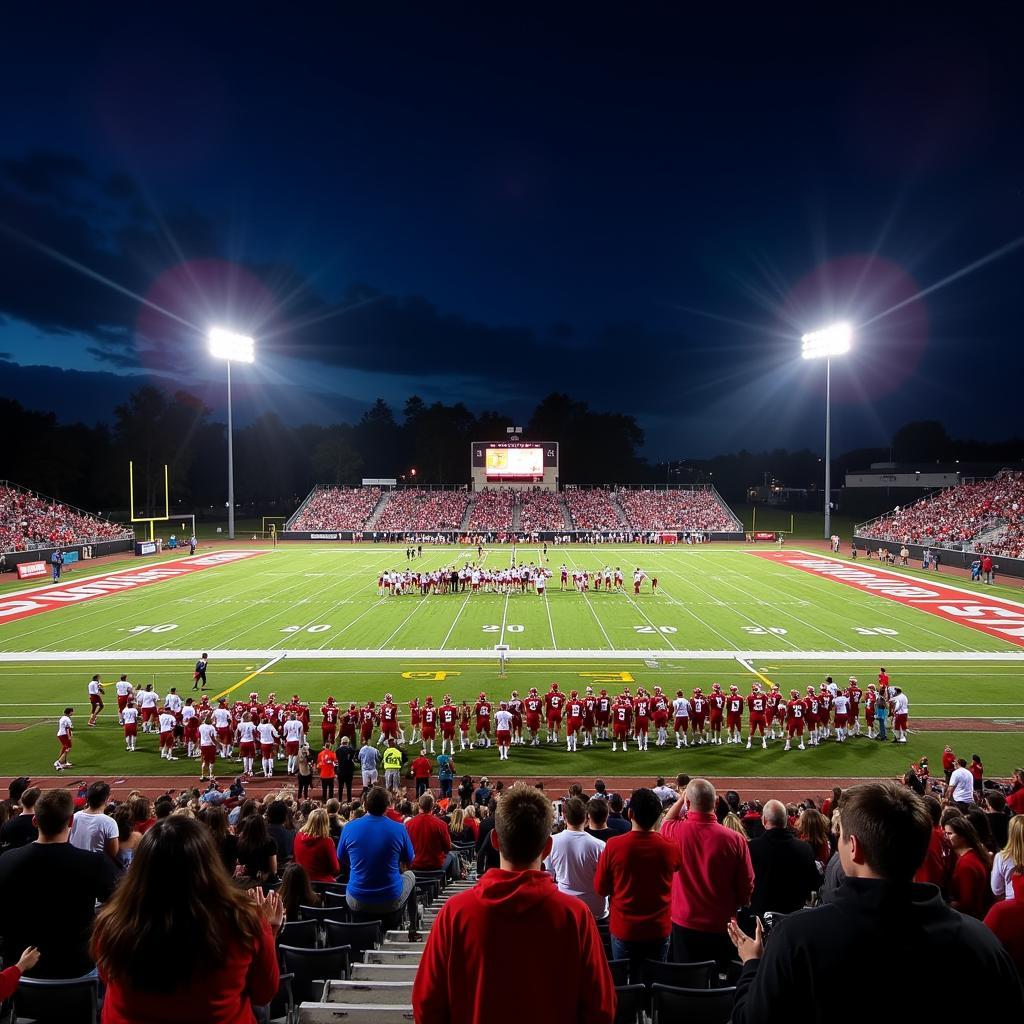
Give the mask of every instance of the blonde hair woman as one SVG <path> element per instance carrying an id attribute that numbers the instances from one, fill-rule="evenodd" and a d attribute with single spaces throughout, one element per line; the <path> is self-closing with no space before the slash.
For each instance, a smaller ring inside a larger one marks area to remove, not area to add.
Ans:
<path id="1" fill-rule="evenodd" d="M 1008 840 L 1006 846 L 995 855 L 991 873 L 990 883 L 993 895 L 999 899 L 1011 900 L 1015 898 L 1012 880 L 1014 873 L 1024 873 L 1024 815 L 1017 815 L 1010 819 L 1008 827 Z"/>
<path id="2" fill-rule="evenodd" d="M 742 824 L 740 817 L 735 812 L 729 812 L 724 818 L 721 823 L 724 827 L 733 831 L 742 836 L 746 840 L 750 840 Z"/>
<path id="3" fill-rule="evenodd" d="M 295 838 L 293 853 L 294 861 L 305 869 L 311 882 L 334 882 L 340 871 L 340 866 L 334 841 L 331 838 L 329 814 L 324 808 L 318 808 L 312 811 Z"/>

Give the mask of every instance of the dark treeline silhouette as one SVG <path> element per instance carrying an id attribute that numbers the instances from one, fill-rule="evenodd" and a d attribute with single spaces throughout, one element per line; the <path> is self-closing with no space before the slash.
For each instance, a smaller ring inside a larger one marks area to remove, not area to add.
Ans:
<path id="1" fill-rule="evenodd" d="M 162 466 L 168 464 L 175 510 L 222 512 L 225 489 L 226 428 L 195 398 L 183 390 L 172 395 L 144 386 L 116 408 L 112 424 L 59 424 L 54 413 L 26 410 L 16 400 L 0 399 L 0 437 L 4 438 L 0 476 L 91 511 L 120 514 L 128 508 L 128 460 L 135 465 L 136 507 L 160 508 L 163 502 Z M 289 514 L 314 484 L 357 485 L 363 477 L 393 477 L 407 485 L 462 485 L 469 480 L 469 445 L 474 440 L 503 440 L 512 420 L 496 412 L 474 413 L 462 404 L 427 403 L 413 395 L 398 414 L 381 398 L 354 424 L 288 426 L 271 412 L 234 431 L 236 498 L 243 509 L 265 514 Z M 630 414 L 598 412 L 565 394 L 554 393 L 541 400 L 524 426 L 526 440 L 560 442 L 562 484 L 676 486 L 714 484 L 730 502 L 742 502 L 748 488 L 762 483 L 766 475 L 792 487 L 820 487 L 821 457 L 815 450 L 742 452 L 705 459 L 683 459 L 651 464 L 640 455 L 645 433 Z M 894 434 L 892 447 L 852 451 L 836 457 L 832 478 L 841 482 L 843 472 L 883 461 L 1016 463 L 1024 452 L 1024 441 L 988 442 L 951 439 L 939 422 L 908 423 Z"/>

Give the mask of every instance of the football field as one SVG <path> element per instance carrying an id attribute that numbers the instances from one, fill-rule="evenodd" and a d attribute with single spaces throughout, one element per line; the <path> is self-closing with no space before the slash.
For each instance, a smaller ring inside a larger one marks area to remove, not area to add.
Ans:
<path id="1" fill-rule="evenodd" d="M 911 740 L 905 745 L 856 742 L 785 754 L 777 742 L 767 752 L 726 745 L 678 751 L 673 747 L 612 754 L 605 744 L 571 754 L 558 747 L 514 748 L 506 770 L 527 775 L 674 773 L 873 776 L 902 773 L 911 759 L 927 753 L 935 764 L 946 741 L 960 753 L 982 753 L 989 774 L 1005 774 L 1024 760 L 1024 607 L 1010 591 L 882 568 L 797 550 L 756 552 L 739 546 L 550 546 L 545 564 L 553 573 L 547 592 L 380 595 L 377 578 L 387 570 L 427 570 L 478 561 L 475 547 L 430 547 L 409 563 L 403 547 L 282 545 L 275 549 L 238 549 L 77 571 L 60 585 L 6 586 L 0 592 L 0 752 L 5 774 L 53 772 L 55 718 L 67 703 L 76 707 L 75 773 L 195 774 L 194 762 L 160 760 L 151 737 L 141 737 L 136 754 L 125 753 L 113 706 L 113 681 L 124 671 L 137 686 L 151 681 L 159 692 L 191 690 L 191 666 L 202 651 L 209 651 L 211 693 L 299 695 L 312 705 L 315 741 L 321 700 L 330 694 L 343 704 L 382 696 L 474 699 L 484 689 L 492 700 L 558 681 L 562 690 L 661 686 L 667 694 L 734 682 L 745 694 L 753 682 L 777 681 L 784 691 L 856 675 L 865 688 L 883 664 L 911 699 Z M 622 568 L 625 590 L 571 590 L 571 571 Z M 86 681 L 96 671 L 107 685 L 108 709 L 95 729 L 87 729 Z M 542 551 L 532 547 L 486 549 L 481 562 L 489 569 L 539 561 Z M 498 769 L 495 750 L 472 750 L 459 757 L 459 770 L 477 774 Z M 506 680 L 499 679 L 496 643 L 510 646 Z M 638 566 L 647 575 L 639 595 L 633 595 L 632 573 Z M 560 590 L 561 564 L 570 572 L 569 590 Z"/>

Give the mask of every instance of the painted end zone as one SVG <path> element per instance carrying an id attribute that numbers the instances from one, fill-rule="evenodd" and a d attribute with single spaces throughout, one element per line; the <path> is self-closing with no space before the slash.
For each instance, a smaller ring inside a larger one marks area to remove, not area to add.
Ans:
<path id="1" fill-rule="evenodd" d="M 886 569 L 864 566 L 797 551 L 750 551 L 751 555 L 769 560 L 817 576 L 827 578 L 986 633 L 1024 648 L 1024 605 L 997 597 L 977 596 L 960 588 L 911 577 Z"/>
<path id="2" fill-rule="evenodd" d="M 65 606 L 99 598 L 115 593 L 119 593 L 253 557 L 263 552 L 258 550 L 234 550 L 219 552 L 162 563 L 155 566 L 135 568 L 98 575 L 71 586 L 55 585 L 33 590 L 29 593 L 0 600 L 0 623 L 18 620 Z"/>

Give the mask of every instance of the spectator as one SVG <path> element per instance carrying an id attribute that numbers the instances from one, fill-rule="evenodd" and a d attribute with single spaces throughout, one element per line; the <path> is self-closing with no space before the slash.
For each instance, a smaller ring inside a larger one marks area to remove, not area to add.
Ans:
<path id="1" fill-rule="evenodd" d="M 38 836 L 38 831 L 34 823 L 34 807 L 41 793 L 40 787 L 31 787 L 20 793 L 20 812 L 6 822 L 0 830 L 0 848 L 8 850 L 19 848 L 35 841 Z"/>
<path id="2" fill-rule="evenodd" d="M 1012 877 L 1012 898 L 1008 898 L 993 905 L 984 918 L 984 923 L 999 940 L 1014 962 L 1022 979 L 1024 979 L 1024 873 L 1016 872 Z"/>
<path id="3" fill-rule="evenodd" d="M 352 801 L 352 786 L 355 770 L 355 766 L 358 760 L 357 753 L 353 748 L 349 737 L 343 736 L 336 751 L 336 771 L 338 782 L 338 797 L 348 802 Z"/>
<path id="4" fill-rule="evenodd" d="M 1024 768 L 1014 769 L 1010 790 L 1006 798 L 1006 802 L 1013 814 L 1024 814 Z"/>
<path id="5" fill-rule="evenodd" d="M 452 797 L 453 782 L 455 773 L 455 768 L 453 756 L 442 752 L 438 757 L 437 770 L 441 794 L 442 798 L 450 801 Z"/>
<path id="6" fill-rule="evenodd" d="M 984 802 L 986 816 L 996 849 L 1004 848 L 1008 841 L 1008 834 L 1010 818 L 1007 813 L 1006 800 L 1004 793 L 991 789 L 985 791 Z"/>
<path id="7" fill-rule="evenodd" d="M 15 994 L 22 975 L 32 969 L 38 962 L 40 955 L 39 951 L 33 947 L 29 947 L 22 954 L 16 964 L 3 970 L 0 974 L 0 1003 L 5 1002 Z"/>
<path id="8" fill-rule="evenodd" d="M 411 767 L 416 785 L 416 795 L 418 799 L 429 787 L 431 772 L 432 768 L 430 760 L 426 757 L 426 750 L 421 750 L 420 754 L 412 762 Z"/>
<path id="9" fill-rule="evenodd" d="M 275 879 L 278 871 L 277 844 L 270 835 L 264 818 L 258 814 L 250 814 L 244 821 L 238 831 L 238 860 L 245 877 L 258 882 L 267 882 Z"/>
<path id="10" fill-rule="evenodd" d="M 478 806 L 487 805 L 491 798 L 491 790 L 489 787 L 489 779 L 485 776 L 480 778 L 480 784 L 473 796 L 473 802 Z"/>
<path id="11" fill-rule="evenodd" d="M 932 822 L 932 830 L 927 852 L 914 877 L 914 882 L 936 884 L 944 894 L 947 890 L 949 879 L 953 865 L 953 854 L 941 823 L 941 805 L 936 797 L 930 795 L 922 798 Z"/>
<path id="12" fill-rule="evenodd" d="M 114 821 L 105 812 L 110 793 L 110 786 L 103 782 L 94 782 L 88 787 L 87 806 L 74 814 L 70 843 L 77 848 L 89 852 L 104 853 L 112 859 L 116 859 L 118 851 L 118 828 Z"/>
<path id="13" fill-rule="evenodd" d="M 122 871 L 129 869 L 133 859 L 135 851 L 141 841 L 142 837 L 133 827 L 131 812 L 129 808 L 122 806 L 114 810 L 113 819 L 118 830 L 118 851 L 114 861 Z"/>
<path id="14" fill-rule="evenodd" d="M 412 842 L 415 856 L 410 866 L 413 872 L 420 871 L 437 871 L 444 870 L 448 877 L 457 877 L 459 873 L 458 855 L 452 851 L 452 838 L 448 828 L 441 819 L 434 814 L 434 799 L 431 793 L 425 792 L 419 797 L 417 814 L 404 823 Z"/>
<path id="15" fill-rule="evenodd" d="M 381 490 L 377 487 L 350 489 L 333 487 L 317 489 L 307 500 L 290 522 L 287 528 L 294 531 L 353 530 L 362 530 L 381 499 Z"/>
<path id="16" fill-rule="evenodd" d="M 486 1021 L 490 1024 L 520 1024 L 522 1020 L 585 1021 L 589 1024 L 613 1024 L 617 998 L 595 921 L 582 902 L 560 893 L 540 865 L 551 848 L 552 804 L 531 786 L 514 785 L 498 804 L 494 835 L 501 866 L 488 872 L 475 887 L 452 897 L 439 912 L 431 930 L 413 988 L 413 1010 L 417 1024 L 467 1024 Z M 542 969 L 531 973 L 529 985 L 520 987 L 515 998 L 499 998 L 499 994 L 507 995 L 508 967 L 526 951 Z"/>
<path id="17" fill-rule="evenodd" d="M 283 905 L 275 892 L 244 894 L 232 885 L 207 830 L 200 823 L 176 815 L 157 824 L 141 842 L 132 866 L 109 903 L 98 913 L 91 946 L 105 990 L 103 1013 L 104 1024 L 178 1024 L 187 1018 L 210 1024 L 243 1024 L 254 1019 L 249 1005 L 267 1005 L 277 991 L 279 976 L 274 936 L 283 923 Z"/>
<path id="18" fill-rule="evenodd" d="M 663 961 L 667 958 L 672 930 L 671 899 L 674 873 L 682 866 L 678 848 L 654 830 L 662 812 L 662 803 L 651 790 L 642 788 L 634 791 L 630 801 L 631 832 L 608 839 L 599 861 L 594 881 L 596 892 L 609 897 L 612 959 L 629 959 L 631 977 L 640 978 L 645 960 Z"/>
<path id="19" fill-rule="evenodd" d="M 704 779 L 693 779 L 667 813 L 662 826 L 662 834 L 680 849 L 681 867 L 674 877 L 672 895 L 672 933 L 673 959 L 679 962 L 695 962 L 714 959 L 724 966 L 734 957 L 726 927 L 738 908 L 748 904 L 752 895 L 754 878 L 748 845 L 744 837 L 724 828 L 716 821 L 714 813 L 716 794 L 713 785 Z"/>
<path id="20" fill-rule="evenodd" d="M 631 830 L 630 823 L 623 814 L 624 805 L 621 795 L 617 793 L 612 793 L 608 800 L 609 812 L 607 820 L 607 828 L 617 835 L 625 834 Z"/>
<path id="21" fill-rule="evenodd" d="M 595 794 L 587 804 L 587 824 L 585 830 L 588 834 L 601 841 L 605 842 L 617 833 L 607 827 L 608 811 L 608 800 L 598 798 Z"/>
<path id="22" fill-rule="evenodd" d="M 390 738 L 384 751 L 382 761 L 385 772 L 385 788 L 390 792 L 397 792 L 401 786 L 401 776 L 403 761 L 403 751 L 399 748 L 395 739 Z M 370 748 L 368 744 L 360 750 L 360 759 L 363 766 L 364 776 L 364 787 L 366 783 L 366 773 L 369 759 L 364 759 L 364 751 L 371 751 L 376 755 L 376 748 Z"/>
<path id="23" fill-rule="evenodd" d="M 482 875 L 487 871 L 500 865 L 500 859 L 497 849 L 491 839 L 491 834 L 495 825 L 495 817 L 498 800 L 493 796 L 487 806 L 487 815 L 482 817 L 476 840 L 477 863 L 478 875 Z"/>
<path id="24" fill-rule="evenodd" d="M 807 808 L 801 813 L 797 826 L 797 830 L 800 840 L 808 845 L 813 855 L 814 860 L 820 863 L 823 869 L 830 857 L 830 850 L 828 838 L 829 830 L 829 823 L 827 818 L 820 812 L 813 808 Z"/>
<path id="25" fill-rule="evenodd" d="M 291 822 L 291 813 L 287 803 L 282 800 L 272 800 L 266 811 L 267 832 L 274 841 L 276 846 L 278 869 L 282 869 L 293 858 L 293 848 L 296 834 Z"/>
<path id="26" fill-rule="evenodd" d="M 458 789 L 458 795 L 461 806 L 465 809 L 469 807 L 473 802 L 473 795 L 474 789 L 471 776 L 467 775 L 463 775 Z"/>
<path id="27" fill-rule="evenodd" d="M 670 786 L 666 786 L 664 777 L 657 777 L 653 791 L 663 803 L 667 801 L 674 802 L 678 795 L 677 790 Z"/>
<path id="28" fill-rule="evenodd" d="M 465 812 L 459 807 L 455 807 L 449 815 L 448 830 L 453 844 L 457 843 L 462 844 L 475 842 L 475 837 L 472 830 L 466 823 Z"/>
<path id="29" fill-rule="evenodd" d="M 297 799 L 309 799 L 310 787 L 312 782 L 313 766 L 310 747 L 307 741 L 303 740 L 300 746 L 296 764 L 297 776 Z"/>
<path id="30" fill-rule="evenodd" d="M 946 907 L 936 890 L 909 884 L 924 857 L 931 834 L 931 818 L 922 800 L 895 782 L 860 784 L 844 792 L 840 818 L 839 852 L 846 877 L 833 903 L 798 912 L 778 923 L 765 944 L 760 922 L 752 939 L 732 921 L 729 932 L 743 963 L 731 1019 L 734 1024 L 778 1021 L 790 1014 L 795 994 L 815 992 L 838 964 L 855 962 L 868 950 L 884 949 L 887 963 L 896 964 L 907 979 L 929 977 L 936 963 L 951 964 L 1010 1021 L 1024 1014 L 1024 991 L 1008 954 L 982 925 Z M 801 1004 L 800 1024 L 861 1024 L 865 1015 L 864 1000 L 837 993 L 838 998 L 808 999 Z M 944 984 L 915 985 L 912 1005 L 905 1008 L 914 1020 L 933 1021 L 949 1018 L 956 993 Z"/>
<path id="31" fill-rule="evenodd" d="M 317 763 L 318 771 L 321 781 L 321 800 L 326 801 L 334 796 L 335 782 L 337 771 L 338 758 L 333 749 L 331 743 L 327 742 L 317 756 Z M 347 737 L 343 737 L 342 744 L 346 743 Z"/>
<path id="32" fill-rule="evenodd" d="M 321 907 L 321 897 L 313 890 L 308 873 L 300 863 L 294 861 L 285 868 L 278 891 L 287 921 L 295 921 L 301 918 L 301 906 Z"/>
<path id="33" fill-rule="evenodd" d="M 335 843 L 331 837 L 331 825 L 328 813 L 324 808 L 316 808 L 311 812 L 295 837 L 293 850 L 295 862 L 305 869 L 310 880 L 314 882 L 334 883 L 341 870 Z"/>
<path id="34" fill-rule="evenodd" d="M 228 815 L 223 807 L 209 807 L 201 809 L 199 818 L 208 828 L 223 865 L 229 874 L 233 872 L 238 861 L 238 845 L 236 836 L 229 831 L 228 820 Z"/>
<path id="35" fill-rule="evenodd" d="M 995 855 L 990 880 L 992 894 L 998 899 L 1013 900 L 1016 895 L 1012 882 L 1014 875 L 1024 872 L 1024 816 L 1018 815 L 1010 820 L 1006 845 Z"/>
<path id="36" fill-rule="evenodd" d="M 974 827 L 966 816 L 959 816 L 946 822 L 944 828 L 947 838 L 956 858 L 949 883 L 950 905 L 963 913 L 982 920 L 991 904 L 990 875 L 991 860 Z"/>
<path id="37" fill-rule="evenodd" d="M 553 837 L 551 848 L 544 860 L 545 870 L 554 878 L 559 889 L 563 893 L 581 900 L 599 922 L 604 920 L 608 913 L 606 897 L 595 892 L 594 877 L 598 862 L 605 844 L 586 833 L 583 828 L 587 814 L 585 801 L 577 797 L 571 797 L 562 805 L 566 829 Z"/>
<path id="38" fill-rule="evenodd" d="M 789 830 L 785 805 L 777 800 L 769 800 L 765 805 L 762 817 L 765 831 L 763 835 L 750 841 L 749 850 L 754 873 L 754 887 L 750 905 L 754 914 L 760 917 L 767 911 L 790 913 L 803 907 L 813 891 L 820 885 L 821 877 L 811 845 L 799 839 Z"/>
<path id="39" fill-rule="evenodd" d="M 111 857 L 78 849 L 69 843 L 73 811 L 73 798 L 67 790 L 55 789 L 44 792 L 35 803 L 35 822 L 39 835 L 34 842 L 0 856 L 0 933 L 3 937 L 4 962 L 15 962 L 25 948 L 38 947 L 42 958 L 32 972 L 34 977 L 67 978 L 83 976 L 94 967 L 88 951 L 88 933 L 94 917 L 96 901 L 103 902 L 111 895 L 118 877 Z"/>
<path id="40" fill-rule="evenodd" d="M 390 914 L 408 907 L 410 942 L 418 938 L 418 918 L 415 893 L 415 876 L 410 867 L 415 857 L 413 845 L 404 826 L 384 816 L 390 804 L 387 791 L 376 785 L 368 789 L 364 801 L 366 814 L 344 826 L 338 848 L 339 862 L 350 864 L 350 876 L 346 891 L 347 902 L 350 909 L 359 914 Z"/>
<path id="41" fill-rule="evenodd" d="M 983 788 L 984 776 L 984 767 L 980 755 L 976 754 L 972 754 L 971 763 L 967 766 L 972 776 L 974 789 L 976 794 L 980 794 Z"/>
<path id="42" fill-rule="evenodd" d="M 946 792 L 946 799 L 954 804 L 965 812 L 973 802 L 974 796 L 974 783 L 973 776 L 967 767 L 966 759 L 960 758 L 957 762 L 958 767 L 952 772 Z"/>

